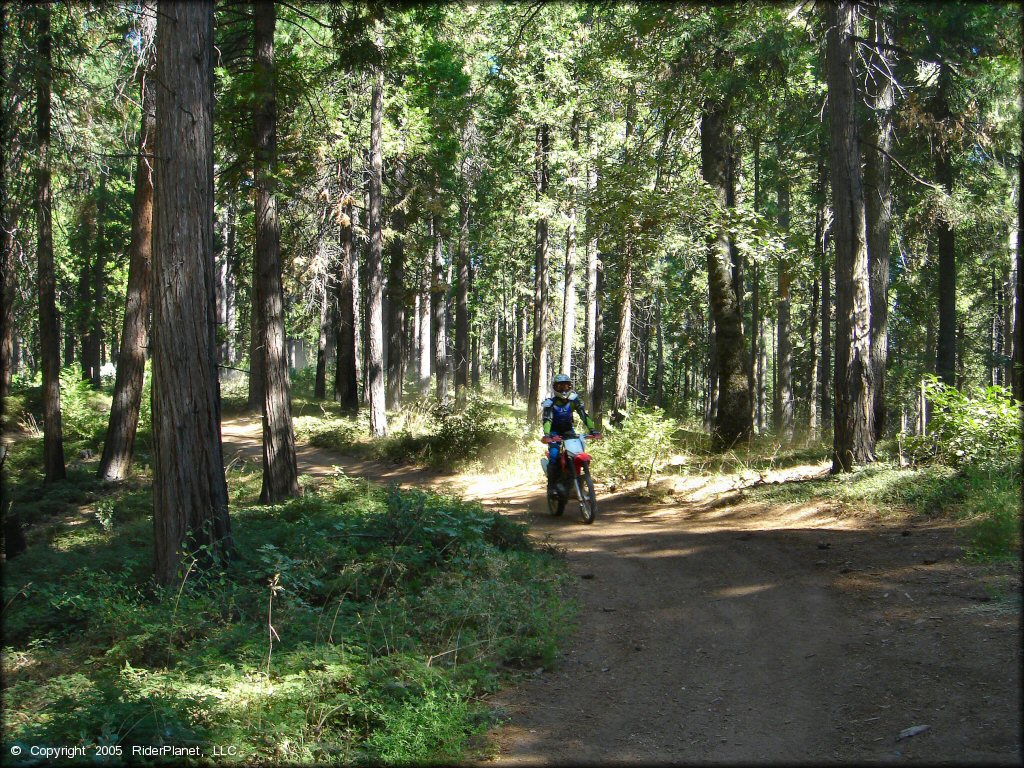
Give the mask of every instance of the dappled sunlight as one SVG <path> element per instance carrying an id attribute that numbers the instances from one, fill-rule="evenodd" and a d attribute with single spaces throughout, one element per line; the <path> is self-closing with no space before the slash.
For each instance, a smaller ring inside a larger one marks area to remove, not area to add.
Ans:
<path id="1" fill-rule="evenodd" d="M 752 585 L 729 587 L 716 590 L 711 593 L 712 597 L 725 598 L 739 598 L 757 594 L 776 587 L 778 585 L 772 584 L 757 584 Z"/>

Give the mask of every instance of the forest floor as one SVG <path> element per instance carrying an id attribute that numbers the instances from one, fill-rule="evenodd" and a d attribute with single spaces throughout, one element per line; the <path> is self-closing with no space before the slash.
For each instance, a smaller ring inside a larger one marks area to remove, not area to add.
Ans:
<path id="1" fill-rule="evenodd" d="M 947 520 L 881 517 L 823 501 L 771 506 L 745 499 L 735 476 L 671 477 L 655 493 L 598 487 L 598 517 L 592 526 L 582 526 L 571 508 L 561 517 L 548 516 L 541 477 L 525 482 L 502 478 L 500 471 L 464 476 L 352 458 L 303 444 L 298 451 L 301 474 L 330 476 L 336 466 L 350 476 L 451 490 L 530 524 L 532 535 L 561 548 L 577 581 L 578 619 L 572 637 L 550 669 L 538 669 L 489 700 L 506 722 L 491 734 L 496 764 L 516 765 L 890 761 L 1021 764 L 1020 564 L 964 561 L 956 524 Z M 260 460 L 259 420 L 229 419 L 223 423 L 225 459 Z M 767 472 L 765 482 L 796 482 L 826 470 L 822 465 Z"/>

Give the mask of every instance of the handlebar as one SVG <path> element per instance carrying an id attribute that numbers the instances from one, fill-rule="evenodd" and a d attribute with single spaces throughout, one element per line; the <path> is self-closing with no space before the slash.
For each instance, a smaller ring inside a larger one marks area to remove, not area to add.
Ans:
<path id="1" fill-rule="evenodd" d="M 540 438 L 541 442 L 545 444 L 555 444 L 563 442 L 563 437 L 556 435 L 545 435 Z M 599 432 L 591 432 L 584 436 L 588 439 L 596 439 L 598 440 L 603 439 L 603 434 Z"/>

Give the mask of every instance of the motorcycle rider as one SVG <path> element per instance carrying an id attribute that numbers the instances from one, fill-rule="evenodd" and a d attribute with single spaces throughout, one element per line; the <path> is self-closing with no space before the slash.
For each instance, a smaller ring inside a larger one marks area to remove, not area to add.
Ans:
<path id="1" fill-rule="evenodd" d="M 542 420 L 544 436 L 575 437 L 573 424 L 574 412 L 578 414 L 592 435 L 596 429 L 595 422 L 586 411 L 583 401 L 573 389 L 571 379 L 567 374 L 561 373 L 554 377 L 552 384 L 553 394 L 542 402 L 543 411 Z M 559 448 L 558 443 L 550 443 L 549 448 L 549 461 L 547 471 L 547 492 L 549 496 L 557 496 L 555 485 L 560 471 L 557 463 Z"/>

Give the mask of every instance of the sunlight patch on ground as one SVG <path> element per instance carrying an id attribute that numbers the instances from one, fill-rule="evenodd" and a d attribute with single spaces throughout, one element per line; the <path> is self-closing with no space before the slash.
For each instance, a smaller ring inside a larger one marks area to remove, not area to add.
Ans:
<path id="1" fill-rule="evenodd" d="M 753 585 L 730 587 L 716 590 L 711 593 L 712 596 L 720 598 L 744 597 L 766 591 L 775 588 L 776 584 L 757 584 Z"/>

